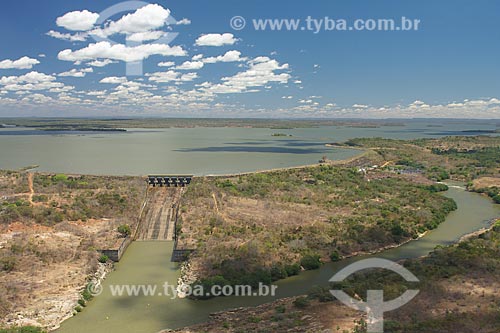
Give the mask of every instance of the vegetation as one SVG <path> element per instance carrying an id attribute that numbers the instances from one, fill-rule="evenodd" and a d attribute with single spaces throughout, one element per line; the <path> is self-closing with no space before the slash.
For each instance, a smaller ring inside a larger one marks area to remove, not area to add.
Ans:
<path id="1" fill-rule="evenodd" d="M 311 270 L 318 269 L 321 265 L 320 255 L 316 254 L 308 254 L 302 258 L 300 262 L 302 267 L 306 270 Z"/>
<path id="2" fill-rule="evenodd" d="M 118 226 L 117 230 L 122 236 L 123 237 L 129 237 L 131 234 L 131 229 L 129 225 L 127 224 L 123 224 L 119 226 Z"/>
<path id="3" fill-rule="evenodd" d="M 500 271 L 500 222 L 497 222 L 492 230 L 454 245 L 438 248 L 427 257 L 405 261 L 403 265 L 416 275 L 421 282 L 410 287 L 421 290 L 409 309 L 404 308 L 388 314 L 384 331 L 394 333 L 413 332 L 417 333 L 440 332 L 495 332 L 500 324 L 499 310 L 500 297 L 496 291 L 500 286 L 498 275 Z M 329 289 L 341 289 L 352 296 L 365 298 L 366 290 L 383 289 L 386 299 L 392 299 L 399 296 L 410 286 L 397 274 L 384 270 L 377 270 L 364 273 L 357 273 L 344 282 L 333 284 L 328 287 L 316 287 L 307 295 L 309 300 L 318 299 L 328 302 Z M 460 309 L 451 308 L 442 304 L 451 299 Z M 494 292 L 487 296 L 481 289 L 489 288 Z M 467 291 L 462 288 L 464 284 L 470 286 Z M 358 327 L 359 332 L 367 332 L 362 327 Z"/>
<path id="4" fill-rule="evenodd" d="M 363 138 L 348 140 L 344 145 L 370 149 L 375 152 L 386 161 L 394 161 L 396 165 L 420 170 L 430 179 L 438 181 L 450 178 L 466 182 L 485 175 L 498 176 L 498 166 L 500 162 L 500 137 L 496 136 L 454 136 L 434 139 L 399 140 L 378 138 Z"/>
<path id="5" fill-rule="evenodd" d="M 195 179 L 183 197 L 184 204 L 191 208 L 181 213 L 183 232 L 179 241 L 181 247 L 198 249 L 190 258 L 200 269 L 200 275 L 205 277 L 194 284 L 214 284 L 212 277 L 217 277 L 217 283 L 240 284 L 252 284 L 271 281 L 298 273 L 297 268 L 317 269 L 322 261 L 335 260 L 359 251 L 367 252 L 415 238 L 424 231 L 436 228 L 456 206 L 455 202 L 435 192 L 445 189 L 440 185 L 432 186 L 420 185 L 398 178 L 385 178 L 368 181 L 357 169 L 324 165 L 302 169 L 244 175 L 239 177 Z"/>
<path id="6" fill-rule="evenodd" d="M 45 333 L 46 331 L 39 327 L 31 326 L 24 326 L 22 327 L 16 327 L 5 329 L 0 329 L 0 333 Z"/>
<path id="7" fill-rule="evenodd" d="M 480 193 L 484 193 L 488 195 L 495 203 L 500 204 L 500 188 L 499 188 L 495 186 L 493 187 L 486 188 L 472 189 L 476 192 Z"/>
<path id="8" fill-rule="evenodd" d="M 0 171 L 0 230 L 2 234 L 0 250 L 0 316 L 2 323 L 10 325 L 18 323 L 19 313 L 24 317 L 47 324 L 48 319 L 52 326 L 68 314 L 57 312 L 58 307 L 53 305 L 60 299 L 61 303 L 74 296 L 74 290 L 78 289 L 85 283 L 86 277 L 97 269 L 98 263 L 107 261 L 107 257 L 98 255 L 97 249 L 115 248 L 120 241 L 120 233 L 116 230 L 120 224 L 132 226 L 137 222 L 137 217 L 145 192 L 144 180 L 138 177 L 127 177 L 83 176 L 60 174 L 47 174 L 10 171 Z M 91 296 L 84 290 L 77 306 L 83 307 Z M 48 294 L 55 298 L 53 302 L 44 302 Z"/>
<path id="9" fill-rule="evenodd" d="M 109 259 L 110 258 L 106 255 L 102 254 L 99 258 L 98 261 L 101 263 L 106 263 Z"/>
<path id="10" fill-rule="evenodd" d="M 320 120 L 307 120 L 255 119 L 203 118 L 196 119 L 178 118 L 137 118 L 87 119 L 49 118 L 44 119 L 32 118 L 0 118 L 0 124 L 21 126 L 35 128 L 43 130 L 106 130 L 132 128 L 171 128 L 214 127 L 240 127 L 267 128 L 279 130 L 297 128 L 308 128 L 322 126 L 337 126 L 344 125 L 356 127 L 405 126 L 401 123 L 390 123 L 386 121 L 370 120 L 369 122 L 365 120 L 354 121 Z"/>
<path id="11" fill-rule="evenodd" d="M 52 226 L 63 221 L 84 221 L 106 217 L 122 217 L 126 219 L 136 216 L 142 196 L 140 179 L 129 177 L 121 177 L 111 178 L 92 176 L 69 176 L 62 174 L 51 175 L 47 174 L 35 174 L 33 179 L 35 193 L 32 197 L 32 202 L 27 201 L 29 189 L 25 189 L 26 195 L 9 196 L 8 192 L 2 190 L 2 183 L 11 184 L 20 179 L 28 183 L 27 179 L 16 173 L 3 172 L 0 176 L 0 189 L 4 194 L 4 199 L 0 201 L 0 224 L 8 224 L 16 221 L 26 223 L 34 222 L 48 226 Z"/>

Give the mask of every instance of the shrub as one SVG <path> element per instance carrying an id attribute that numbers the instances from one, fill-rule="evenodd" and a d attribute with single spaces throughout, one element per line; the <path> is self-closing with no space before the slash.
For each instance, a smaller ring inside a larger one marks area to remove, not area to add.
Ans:
<path id="1" fill-rule="evenodd" d="M 13 257 L 5 257 L 0 259 L 0 265 L 3 271 L 10 272 L 15 268 L 16 263 L 16 259 Z"/>
<path id="2" fill-rule="evenodd" d="M 299 264 L 295 263 L 290 265 L 285 265 L 285 270 L 288 276 L 292 276 L 297 275 L 299 274 L 301 269 Z"/>
<path id="3" fill-rule="evenodd" d="M 317 299 L 321 302 L 327 302 L 332 301 L 336 298 L 331 294 L 329 287 L 315 286 L 309 291 L 308 296 L 312 299 Z"/>
<path id="4" fill-rule="evenodd" d="M 498 204 L 500 204 L 500 194 L 497 194 L 497 195 L 493 197 L 493 201 Z"/>
<path id="5" fill-rule="evenodd" d="M 272 267 L 270 272 L 272 281 L 276 281 L 288 277 L 288 275 L 287 271 L 283 266 L 277 265 Z"/>
<path id="6" fill-rule="evenodd" d="M 52 181 L 56 183 L 65 182 L 69 179 L 68 178 L 66 175 L 62 174 L 57 174 L 52 177 Z"/>
<path id="7" fill-rule="evenodd" d="M 98 258 L 99 263 L 100 262 L 101 263 L 106 263 L 109 259 L 109 257 L 107 255 L 103 254 Z"/>
<path id="8" fill-rule="evenodd" d="M 275 307 L 275 311 L 278 313 L 285 313 L 286 311 L 286 307 L 283 305 L 279 305 Z"/>
<path id="9" fill-rule="evenodd" d="M 301 297 L 299 297 L 293 301 L 293 305 L 298 308 L 306 308 L 310 303 L 307 297 L 303 296 Z"/>
<path id="10" fill-rule="evenodd" d="M 123 224 L 118 227 L 117 230 L 121 235 L 123 237 L 127 237 L 131 235 L 131 229 L 129 225 L 127 224 Z"/>
<path id="11" fill-rule="evenodd" d="M 92 292 L 91 294 L 89 290 L 92 286 L 92 282 L 89 282 L 86 287 L 81 293 L 83 300 L 88 301 L 90 301 L 93 297 Z"/>
<path id="12" fill-rule="evenodd" d="M 310 255 L 306 255 L 302 258 L 300 263 L 303 268 L 307 270 L 311 270 L 320 268 L 321 265 L 320 256 L 316 254 L 308 254 Z"/>
<path id="13" fill-rule="evenodd" d="M 341 257 L 338 251 L 336 250 L 334 250 L 330 255 L 330 260 L 333 262 L 339 261 L 341 258 Z"/>
<path id="14" fill-rule="evenodd" d="M 35 202 L 46 202 L 48 201 L 48 197 L 45 195 L 33 195 L 32 201 L 33 200 Z"/>
<path id="15" fill-rule="evenodd" d="M 438 184 L 434 184 L 427 186 L 427 189 L 432 192 L 440 192 L 447 191 L 449 189 L 447 185 L 446 184 L 442 184 L 436 183 Z"/>

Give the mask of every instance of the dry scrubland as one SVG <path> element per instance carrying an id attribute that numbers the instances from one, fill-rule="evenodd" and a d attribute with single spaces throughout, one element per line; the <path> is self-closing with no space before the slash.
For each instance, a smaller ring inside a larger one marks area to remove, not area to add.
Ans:
<path id="1" fill-rule="evenodd" d="M 145 185 L 143 179 L 127 177 L 68 176 L 64 175 L 34 174 L 0 171 L 0 317 L 3 325 L 17 324 L 50 327 L 57 325 L 62 318 L 72 313 L 77 301 L 81 296 L 79 290 L 84 286 L 89 275 L 96 272 L 98 264 L 98 255 L 96 250 L 115 246 L 121 235 L 116 231 L 118 224 L 136 224 L 138 211 L 144 195 Z"/>
<path id="2" fill-rule="evenodd" d="M 307 269 L 317 268 L 321 261 L 337 260 L 342 257 L 396 245 L 414 238 L 425 231 L 437 227 L 456 206 L 453 201 L 436 193 L 441 188 L 431 185 L 417 184 L 397 175 L 378 177 L 382 174 L 376 171 L 366 175 L 355 168 L 324 165 L 316 167 L 223 178 L 212 178 L 196 179 L 184 194 L 181 215 L 182 232 L 179 246 L 197 249 L 190 261 L 197 276 L 223 278 L 229 283 L 244 282 L 254 284 L 260 281 L 267 282 L 295 274 L 298 266 Z"/>

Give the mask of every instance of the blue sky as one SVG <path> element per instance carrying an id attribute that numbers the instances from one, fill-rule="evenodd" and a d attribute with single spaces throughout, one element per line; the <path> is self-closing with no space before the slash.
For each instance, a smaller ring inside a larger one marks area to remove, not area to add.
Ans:
<path id="1" fill-rule="evenodd" d="M 2 2 L 0 48 L 0 116 L 124 116 L 251 117 L 397 117 L 443 117 L 500 118 L 500 2 L 495 0 L 447 1 L 296 1 L 158 1 L 135 5 L 134 9 L 116 12 L 99 25 L 103 10 L 124 2 L 107 0 L 95 1 L 36 1 L 21 0 Z M 272 31 L 257 31 L 253 25 L 255 19 L 300 19 L 302 28 L 308 16 L 317 20 L 326 18 L 346 21 L 349 26 L 357 19 L 393 19 L 398 25 L 402 17 L 421 20 L 418 31 L 328 31 L 321 29 L 316 33 L 307 29 Z M 139 57 L 143 64 L 142 75 L 127 75 L 126 63 Z M 247 25 L 239 31 L 231 28 L 230 19 L 242 15 Z M 177 36 L 166 45 L 161 36 L 168 32 Z M 136 40 L 135 44 L 126 43 L 126 38 Z"/>

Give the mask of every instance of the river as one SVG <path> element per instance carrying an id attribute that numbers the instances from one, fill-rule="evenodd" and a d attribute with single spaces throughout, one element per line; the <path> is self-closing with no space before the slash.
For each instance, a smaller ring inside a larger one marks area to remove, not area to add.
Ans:
<path id="1" fill-rule="evenodd" d="M 64 333 L 93 332 L 97 333 L 122 332 L 155 332 L 167 328 L 176 328 L 205 321 L 211 312 L 242 306 L 252 306 L 271 301 L 276 298 L 304 294 L 314 285 L 326 285 L 328 281 L 339 269 L 352 262 L 370 256 L 362 256 L 324 265 L 318 270 L 304 272 L 297 276 L 276 282 L 278 286 L 276 297 L 220 297 L 205 301 L 196 301 L 185 299 L 171 299 L 160 294 L 165 280 L 174 285 L 179 275 L 178 267 L 169 261 L 173 245 L 171 242 L 133 242 L 120 262 L 116 264 L 116 270 L 110 274 L 103 284 L 103 293 L 92 300 L 83 312 L 64 322 L 58 332 Z M 500 216 L 500 205 L 495 205 L 486 197 L 465 191 L 461 186 L 452 186 L 444 195 L 457 201 L 458 209 L 450 214 L 438 228 L 428 233 L 422 238 L 405 244 L 399 247 L 384 251 L 373 256 L 395 260 L 419 257 L 427 254 L 438 245 L 446 245 L 457 241 L 462 236 L 487 226 L 491 219 Z M 150 284 L 158 288 L 154 296 L 111 296 L 109 285 Z"/>

